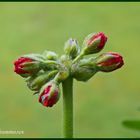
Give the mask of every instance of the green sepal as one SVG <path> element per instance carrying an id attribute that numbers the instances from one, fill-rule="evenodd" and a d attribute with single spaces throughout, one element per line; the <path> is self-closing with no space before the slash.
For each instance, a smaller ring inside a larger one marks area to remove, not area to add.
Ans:
<path id="1" fill-rule="evenodd" d="M 38 70 L 42 68 L 40 68 L 41 64 L 40 66 L 41 63 L 37 61 L 33 61 L 31 62 L 27 62 L 22 64 L 23 66 L 23 68 L 22 69 L 26 71 L 38 71 Z"/>
<path id="2" fill-rule="evenodd" d="M 21 57 L 29 58 L 35 61 L 43 62 L 45 60 L 43 56 L 44 55 L 38 54 L 26 54 L 28 55 L 24 55 Z"/>

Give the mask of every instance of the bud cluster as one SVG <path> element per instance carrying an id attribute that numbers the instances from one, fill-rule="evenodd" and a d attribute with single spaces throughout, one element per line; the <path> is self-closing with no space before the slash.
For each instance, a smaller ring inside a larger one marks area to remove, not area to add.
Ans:
<path id="1" fill-rule="evenodd" d="M 50 51 L 46 51 L 42 54 L 34 54 L 24 55 L 17 59 L 14 63 L 14 71 L 18 74 L 24 78 L 26 78 L 26 82 L 29 89 L 35 92 L 33 93 L 39 95 L 39 97 L 38 101 L 44 106 L 48 107 L 52 107 L 59 99 L 60 95 L 60 91 L 59 87 L 60 83 L 64 81 L 70 76 L 74 78 L 79 81 L 86 81 L 88 80 L 99 71 L 104 72 L 110 72 L 115 70 L 119 68 L 124 64 L 123 59 L 121 55 L 117 53 L 111 52 L 104 53 L 96 57 L 83 57 L 90 54 L 94 54 L 100 52 L 104 47 L 107 41 L 107 38 L 103 32 L 98 32 L 100 33 L 91 33 L 84 39 L 83 44 L 81 49 L 80 47 L 77 40 L 75 39 L 70 38 L 65 44 L 64 49 L 64 54 L 60 57 L 54 52 Z"/>

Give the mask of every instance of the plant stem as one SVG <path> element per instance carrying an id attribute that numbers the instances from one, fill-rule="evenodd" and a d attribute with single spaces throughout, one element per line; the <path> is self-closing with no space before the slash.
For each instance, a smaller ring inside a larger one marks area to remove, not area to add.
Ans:
<path id="1" fill-rule="evenodd" d="M 84 56 L 84 52 L 82 52 L 73 60 L 73 64 L 83 57 Z"/>
<path id="2" fill-rule="evenodd" d="M 63 131 L 64 138 L 73 138 L 73 81 L 72 77 L 68 77 L 62 84 L 63 90 L 63 127 L 64 131 L 63 129 L 64 133 Z"/>

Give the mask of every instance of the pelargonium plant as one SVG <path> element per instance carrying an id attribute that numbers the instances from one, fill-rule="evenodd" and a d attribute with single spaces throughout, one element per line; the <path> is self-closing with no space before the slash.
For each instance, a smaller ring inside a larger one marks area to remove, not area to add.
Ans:
<path id="1" fill-rule="evenodd" d="M 82 47 L 80 47 L 77 40 L 71 38 L 65 43 L 64 50 L 64 54 L 60 57 L 54 52 L 50 51 L 46 51 L 42 54 L 30 54 L 22 56 L 14 62 L 15 69 L 14 71 L 22 77 L 26 79 L 27 87 L 34 92 L 34 94 L 38 95 L 38 102 L 42 104 L 45 107 L 53 107 L 58 101 L 60 97 L 60 89 L 59 87 L 62 82 L 63 94 L 63 114 L 64 136 L 66 138 L 73 138 L 73 79 L 80 81 L 86 82 L 94 75 L 98 72 L 110 72 L 115 70 L 119 68 L 124 64 L 123 59 L 121 55 L 115 52 L 111 52 L 103 53 L 96 57 L 93 57 L 89 54 L 95 54 L 100 52 L 104 47 L 107 41 L 107 38 L 103 32 L 97 33 L 91 33 L 84 39 Z M 90 56 L 85 58 L 88 54 Z"/>

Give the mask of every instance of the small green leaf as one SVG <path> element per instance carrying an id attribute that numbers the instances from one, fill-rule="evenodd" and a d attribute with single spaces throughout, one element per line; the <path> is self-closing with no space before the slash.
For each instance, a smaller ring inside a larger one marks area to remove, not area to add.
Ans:
<path id="1" fill-rule="evenodd" d="M 138 130 L 140 131 L 140 120 L 126 120 L 122 122 L 123 125 L 128 128 Z"/>

